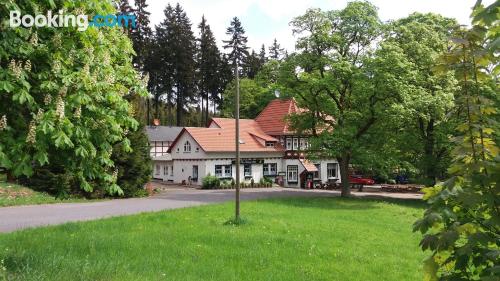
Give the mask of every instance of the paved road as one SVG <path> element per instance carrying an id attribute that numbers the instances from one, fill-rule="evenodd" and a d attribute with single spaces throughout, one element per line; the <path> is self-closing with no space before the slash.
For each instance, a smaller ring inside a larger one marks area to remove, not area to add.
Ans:
<path id="1" fill-rule="evenodd" d="M 179 208 L 229 201 L 234 198 L 234 191 L 228 190 L 199 190 L 184 188 L 169 188 L 155 196 L 147 198 L 122 199 L 87 203 L 67 203 L 40 205 L 8 207 L 4 207 L 0 208 L 0 232 L 9 232 L 21 229 L 39 226 L 59 224 L 72 221 L 79 221 L 90 220 L 108 217 Z M 315 191 L 296 190 L 277 188 L 268 188 L 266 189 L 246 189 L 242 190 L 241 195 L 242 200 L 246 200 L 281 197 L 302 196 L 339 196 L 339 191 Z M 385 194 L 390 197 L 413 198 L 417 198 L 421 197 L 420 195 L 410 194 Z M 369 193 L 358 193 L 358 196 L 364 196 L 369 195 Z"/>

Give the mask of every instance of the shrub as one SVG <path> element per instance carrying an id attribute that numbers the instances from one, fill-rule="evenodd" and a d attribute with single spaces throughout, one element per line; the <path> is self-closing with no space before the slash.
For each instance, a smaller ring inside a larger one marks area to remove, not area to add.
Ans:
<path id="1" fill-rule="evenodd" d="M 131 152 L 126 151 L 122 143 L 116 144 L 113 148 L 113 152 L 112 159 L 115 163 L 115 167 L 118 171 L 117 176 L 117 183 L 123 191 L 125 197 L 140 197 L 145 196 L 149 193 L 143 187 L 150 181 L 152 170 L 152 163 L 150 155 L 148 139 L 144 131 L 144 126 L 129 134 L 128 137 L 133 148 Z"/>
<path id="2" fill-rule="evenodd" d="M 216 189 L 220 187 L 221 185 L 220 179 L 217 177 L 209 174 L 203 178 L 202 181 L 202 189 Z"/>

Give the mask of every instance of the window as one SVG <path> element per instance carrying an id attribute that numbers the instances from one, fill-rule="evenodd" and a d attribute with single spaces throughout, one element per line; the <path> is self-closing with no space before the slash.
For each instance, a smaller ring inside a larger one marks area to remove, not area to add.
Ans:
<path id="1" fill-rule="evenodd" d="M 273 176 L 277 174 L 277 163 L 264 163 L 263 166 L 263 172 L 264 176 Z"/>
<path id="2" fill-rule="evenodd" d="M 227 177 L 231 177 L 232 175 L 232 167 L 231 165 L 228 165 L 224 166 L 224 176 Z"/>
<path id="3" fill-rule="evenodd" d="M 222 166 L 220 165 L 216 165 L 215 168 L 215 176 L 220 177 L 222 177 Z"/>
<path id="4" fill-rule="evenodd" d="M 150 143 L 151 149 L 150 155 L 153 157 L 160 156 L 166 154 L 168 150 L 169 146 L 169 142 L 155 141 L 154 141 Z"/>
<path id="5" fill-rule="evenodd" d="M 198 152 L 199 152 L 199 147 L 196 147 L 195 151 Z"/>
<path id="6" fill-rule="evenodd" d="M 170 166 L 171 174 L 173 177 L 173 166 L 174 165 Z"/>
<path id="7" fill-rule="evenodd" d="M 189 141 L 186 141 L 184 144 L 184 152 L 191 152 L 191 145 Z"/>
<path id="8" fill-rule="evenodd" d="M 298 138 L 293 138 L 293 150 L 298 150 L 299 146 L 298 148 L 298 141 L 299 143 Z"/>
<path id="9" fill-rule="evenodd" d="M 160 170 L 161 168 L 159 164 L 156 164 L 155 175 L 160 175 Z"/>
<path id="10" fill-rule="evenodd" d="M 227 178 L 232 177 L 232 166 L 230 165 L 215 165 L 215 176 L 222 178 Z"/>
<path id="11" fill-rule="evenodd" d="M 335 163 L 328 163 L 327 166 L 327 174 L 328 178 L 337 178 L 337 164 Z"/>
<path id="12" fill-rule="evenodd" d="M 304 150 L 307 149 L 306 144 L 305 146 L 306 140 L 305 138 L 300 138 L 299 143 L 300 150 Z"/>
<path id="13" fill-rule="evenodd" d="M 280 138 L 280 143 L 284 148 L 285 144 L 285 139 L 282 135 Z"/>
<path id="14" fill-rule="evenodd" d="M 244 164 L 244 177 L 251 177 L 252 175 L 252 169 L 251 164 Z"/>
<path id="15" fill-rule="evenodd" d="M 197 181 L 198 177 L 198 167 L 197 165 L 193 165 L 192 170 L 192 180 Z"/>
<path id="16" fill-rule="evenodd" d="M 275 147 L 274 142 L 266 142 L 266 147 L 274 147 L 274 145 Z"/>
<path id="17" fill-rule="evenodd" d="M 287 150 L 291 150 L 293 149 L 292 146 L 292 139 L 290 138 L 286 138 L 286 148 Z"/>
<path id="18" fill-rule="evenodd" d="M 292 182 L 294 183 L 298 182 L 298 166 L 296 165 L 290 165 L 288 166 L 287 167 L 287 180 L 288 182 Z"/>
<path id="19" fill-rule="evenodd" d="M 168 166 L 166 165 L 164 166 L 163 167 L 163 173 L 164 175 L 168 175 Z"/>
<path id="20" fill-rule="evenodd" d="M 316 179 L 320 179 L 321 177 L 321 164 L 315 164 L 316 167 L 318 171 L 314 172 L 314 177 L 312 178 Z"/>

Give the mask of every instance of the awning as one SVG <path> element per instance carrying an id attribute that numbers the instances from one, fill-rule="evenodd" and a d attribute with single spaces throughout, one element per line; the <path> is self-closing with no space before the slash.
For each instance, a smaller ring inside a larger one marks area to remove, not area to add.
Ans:
<path id="1" fill-rule="evenodd" d="M 300 161 L 303 166 L 307 172 L 318 172 L 318 170 L 316 166 L 311 162 L 307 160 L 303 159 L 300 159 Z"/>

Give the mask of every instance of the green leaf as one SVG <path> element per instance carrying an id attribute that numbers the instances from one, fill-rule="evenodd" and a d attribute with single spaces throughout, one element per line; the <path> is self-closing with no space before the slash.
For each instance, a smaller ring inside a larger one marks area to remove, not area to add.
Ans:
<path id="1" fill-rule="evenodd" d="M 438 281 L 438 277 L 437 274 L 439 267 L 439 266 L 435 261 L 433 257 L 434 256 L 431 256 L 424 261 L 424 268 L 423 266 L 424 272 L 424 281 Z"/>
<path id="2" fill-rule="evenodd" d="M 69 138 L 63 131 L 59 131 L 53 138 L 55 141 L 55 146 L 59 148 L 72 147 L 73 147 L 73 143 L 72 142 Z"/>
<path id="3" fill-rule="evenodd" d="M 34 160 L 38 161 L 41 166 L 42 166 L 48 163 L 49 162 L 48 157 L 48 153 L 44 151 L 38 151 L 34 156 Z"/>

